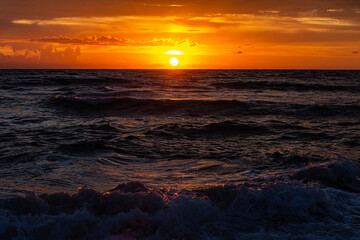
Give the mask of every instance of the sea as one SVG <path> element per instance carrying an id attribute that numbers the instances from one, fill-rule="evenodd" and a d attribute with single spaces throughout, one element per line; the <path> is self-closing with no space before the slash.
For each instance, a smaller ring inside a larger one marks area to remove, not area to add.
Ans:
<path id="1" fill-rule="evenodd" d="M 0 239 L 38 240 L 47 239 L 131 240 L 140 239 L 207 239 L 211 240 L 262 239 L 339 239 L 360 240 L 360 71 L 300 70 L 173 70 L 0 70 Z"/>

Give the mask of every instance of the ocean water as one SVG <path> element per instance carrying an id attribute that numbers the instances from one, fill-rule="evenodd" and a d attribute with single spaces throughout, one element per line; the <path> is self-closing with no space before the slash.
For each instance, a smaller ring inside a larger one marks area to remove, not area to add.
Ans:
<path id="1" fill-rule="evenodd" d="M 0 70 L 0 239 L 220 239 L 360 239 L 360 71 L 194 70 Z"/>

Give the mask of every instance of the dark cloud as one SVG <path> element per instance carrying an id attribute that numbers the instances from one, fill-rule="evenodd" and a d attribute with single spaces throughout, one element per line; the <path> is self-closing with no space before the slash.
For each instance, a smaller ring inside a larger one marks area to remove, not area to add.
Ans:
<path id="1" fill-rule="evenodd" d="M 155 38 L 151 40 L 143 41 L 137 41 L 126 38 L 121 39 L 110 36 L 101 36 L 103 35 L 98 36 L 94 35 L 95 36 L 89 36 L 82 38 L 74 38 L 60 35 L 56 37 L 45 37 L 38 39 L 34 39 L 30 41 L 36 42 L 53 43 L 65 44 L 82 45 L 102 45 L 107 46 L 105 45 L 116 46 L 169 46 L 182 45 L 186 45 L 190 47 L 194 47 L 199 45 L 199 43 L 188 39 L 176 40 L 172 38 Z"/>
<path id="2" fill-rule="evenodd" d="M 74 48 L 74 49 L 69 47 L 63 50 L 59 50 L 53 47 L 53 46 L 49 46 L 44 49 L 40 50 L 40 60 L 49 63 L 57 63 L 55 64 L 64 63 L 76 63 L 77 59 L 77 57 L 81 55 L 81 51 L 79 47 Z"/>
<path id="3" fill-rule="evenodd" d="M 85 45 L 126 45 L 129 40 L 127 39 L 118 39 L 111 36 L 90 36 L 83 38 L 75 38 L 59 35 L 61 36 L 51 37 L 45 37 L 38 39 L 31 40 L 36 42 L 55 43 L 66 44 Z"/>
<path id="4" fill-rule="evenodd" d="M 48 47 L 40 49 L 19 49 L 13 48 L 13 55 L 6 55 L 0 52 L 0 68 L 47 68 L 52 67 L 56 68 L 67 67 L 72 67 L 76 66 L 77 62 L 77 58 L 81 55 L 81 51 L 79 47 L 73 48 L 58 49 L 52 46 L 48 46 Z"/>
<path id="5" fill-rule="evenodd" d="M 354 51 L 351 53 L 355 54 L 358 54 L 358 51 Z"/>

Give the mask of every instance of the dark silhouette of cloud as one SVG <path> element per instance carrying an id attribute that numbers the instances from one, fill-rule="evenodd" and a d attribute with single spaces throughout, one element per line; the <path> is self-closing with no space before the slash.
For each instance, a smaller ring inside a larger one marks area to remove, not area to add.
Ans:
<path id="1" fill-rule="evenodd" d="M 0 68 L 32 68 L 36 67 L 40 68 L 45 67 L 66 67 L 75 66 L 77 63 L 77 58 L 81 55 L 81 51 L 79 47 L 73 48 L 58 49 L 52 46 L 47 46 L 46 48 L 38 49 L 13 49 L 12 55 L 6 55 L 0 52 Z"/>
<path id="2" fill-rule="evenodd" d="M 45 37 L 38 39 L 31 40 L 35 42 L 58 43 L 62 44 L 85 45 L 96 45 L 127 46 L 169 46 L 182 45 L 186 45 L 190 47 L 194 47 L 199 45 L 199 43 L 188 39 L 176 40 L 172 38 L 153 38 L 152 40 L 142 41 L 137 41 L 126 38 L 121 39 L 110 36 L 89 36 L 82 38 L 74 38 L 60 35 L 56 37 Z"/>
<path id="3" fill-rule="evenodd" d="M 61 36 L 51 37 L 45 37 L 38 39 L 34 39 L 32 40 L 38 42 L 55 43 L 66 44 L 87 45 L 125 45 L 130 41 L 127 39 L 119 39 L 109 36 L 88 36 L 84 38 L 75 38 L 59 35 Z"/>

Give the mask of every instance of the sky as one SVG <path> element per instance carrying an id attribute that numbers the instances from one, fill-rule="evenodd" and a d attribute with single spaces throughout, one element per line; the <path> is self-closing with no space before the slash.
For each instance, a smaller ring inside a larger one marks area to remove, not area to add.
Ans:
<path id="1" fill-rule="evenodd" d="M 0 68 L 67 68 L 154 69 L 180 68 L 189 69 L 360 69 L 360 0 L 200 0 L 50 0 L 0 0 Z M 178 58 L 179 64 L 174 67 L 168 63 L 172 57 Z"/>

